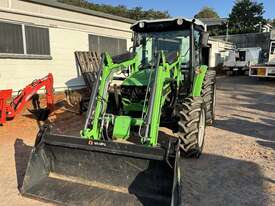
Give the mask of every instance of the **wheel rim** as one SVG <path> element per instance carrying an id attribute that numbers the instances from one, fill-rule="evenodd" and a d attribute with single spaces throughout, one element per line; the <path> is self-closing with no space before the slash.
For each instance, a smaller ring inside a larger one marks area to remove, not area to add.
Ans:
<path id="1" fill-rule="evenodd" d="M 203 144 L 204 140 L 205 126 L 205 111 L 203 108 L 200 115 L 199 125 L 198 140 L 198 144 L 199 148 L 201 148 Z"/>

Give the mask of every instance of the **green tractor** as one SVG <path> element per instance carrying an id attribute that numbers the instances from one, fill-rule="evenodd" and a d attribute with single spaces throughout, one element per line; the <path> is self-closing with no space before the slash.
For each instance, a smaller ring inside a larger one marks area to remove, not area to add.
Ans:
<path id="1" fill-rule="evenodd" d="M 199 157 L 203 149 L 206 125 L 213 125 L 215 114 L 215 71 L 209 70 L 207 66 L 203 65 L 205 57 L 202 49 L 207 46 L 208 37 L 204 25 L 198 20 L 190 20 L 182 18 L 158 20 L 139 21 L 130 28 L 134 31 L 132 51 L 127 53 L 112 57 L 106 53 L 102 57 L 102 61 L 90 100 L 85 125 L 79 137 L 64 136 L 51 133 L 50 127 L 44 127 L 38 134 L 34 148 L 32 152 L 21 191 L 23 195 L 69 205 L 179 205 L 181 198 L 180 172 L 179 161 L 180 156 Z M 163 128 L 167 128 L 175 135 L 161 135 Z"/>

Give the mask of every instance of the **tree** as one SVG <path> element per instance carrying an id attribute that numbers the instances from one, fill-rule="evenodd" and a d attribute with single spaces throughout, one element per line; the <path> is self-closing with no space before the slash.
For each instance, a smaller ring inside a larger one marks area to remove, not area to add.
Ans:
<path id="1" fill-rule="evenodd" d="M 267 19 L 267 23 L 271 25 L 273 28 L 274 30 L 275 28 L 275 19 Z"/>
<path id="2" fill-rule="evenodd" d="M 258 27 L 257 29 L 257 25 L 264 24 L 266 23 L 266 21 L 263 17 L 264 12 L 264 7 L 263 3 L 257 3 L 256 1 L 252 0 L 236 0 L 231 12 L 229 16 L 229 31 L 231 34 L 238 33 L 248 33 L 260 31 Z"/>
<path id="3" fill-rule="evenodd" d="M 218 14 L 213 8 L 207 7 L 203 7 L 194 17 L 199 19 L 202 18 L 213 18 L 217 19 L 220 18 Z"/>
<path id="4" fill-rule="evenodd" d="M 217 12 L 213 9 L 209 7 L 204 7 L 193 17 L 201 20 L 206 18 L 215 19 L 220 19 L 220 18 Z M 211 25 L 213 26 L 208 26 L 208 28 L 207 28 L 210 35 L 210 36 L 214 36 L 219 35 L 224 33 L 224 29 L 220 28 L 223 26 L 215 26 Z"/>
<path id="5" fill-rule="evenodd" d="M 98 4 L 90 2 L 86 0 L 58 0 L 59 2 L 68 4 L 80 7 L 97 11 L 111 14 L 128 18 L 137 20 L 144 19 L 154 19 L 169 18 L 170 16 L 168 12 L 166 11 L 159 11 L 151 9 L 147 10 L 145 10 L 141 7 L 137 7 L 130 9 L 123 5 L 114 6 L 105 4 Z"/>

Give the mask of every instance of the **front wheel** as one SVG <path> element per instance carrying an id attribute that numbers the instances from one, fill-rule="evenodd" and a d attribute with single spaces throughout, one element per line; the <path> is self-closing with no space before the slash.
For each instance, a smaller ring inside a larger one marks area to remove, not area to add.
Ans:
<path id="1" fill-rule="evenodd" d="M 205 132 L 206 122 L 206 109 L 205 104 L 202 97 L 189 97 L 182 103 L 179 114 L 178 128 L 179 126 L 178 137 L 180 138 L 181 142 L 180 146 L 181 152 L 184 156 L 189 157 L 194 157 L 198 158 L 201 154 L 203 149 L 204 143 Z"/>

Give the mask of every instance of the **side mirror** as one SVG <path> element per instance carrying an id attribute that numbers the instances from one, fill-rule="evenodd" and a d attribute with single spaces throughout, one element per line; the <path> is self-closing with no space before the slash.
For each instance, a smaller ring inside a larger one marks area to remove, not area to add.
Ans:
<path id="1" fill-rule="evenodd" d="M 208 45 L 209 33 L 205 32 L 202 32 L 201 37 L 201 43 L 202 47 L 207 47 Z"/>
<path id="2" fill-rule="evenodd" d="M 139 47 L 142 43 L 142 36 L 137 34 L 138 35 L 135 35 L 134 39 L 134 43 L 135 47 Z"/>
<path id="3" fill-rule="evenodd" d="M 136 35 L 135 35 L 134 39 L 134 43 L 135 47 L 139 47 L 141 45 L 146 44 L 147 41 L 145 36 L 143 36 L 138 34 Z"/>

